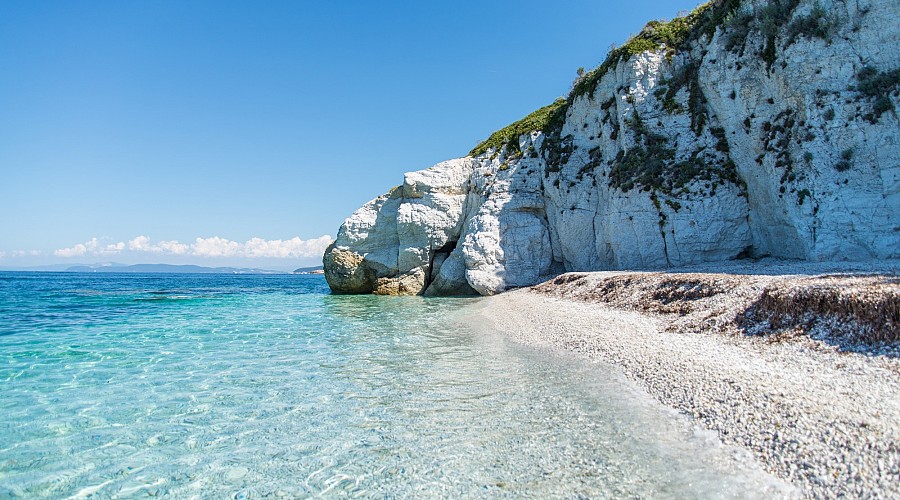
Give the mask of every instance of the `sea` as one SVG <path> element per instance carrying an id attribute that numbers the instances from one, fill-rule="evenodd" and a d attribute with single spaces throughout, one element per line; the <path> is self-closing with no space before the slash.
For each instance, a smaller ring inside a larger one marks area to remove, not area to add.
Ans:
<path id="1" fill-rule="evenodd" d="M 522 497 L 545 498 L 747 498 L 768 496 L 780 486 L 742 450 L 722 445 L 716 435 L 657 403 L 613 367 L 517 344 L 478 320 L 485 299 L 357 296 L 332 295 L 321 275 L 132 274 L 0 272 L 0 498 L 126 498 L 156 496 L 175 498 L 299 498 L 312 497 L 443 498 Z"/>

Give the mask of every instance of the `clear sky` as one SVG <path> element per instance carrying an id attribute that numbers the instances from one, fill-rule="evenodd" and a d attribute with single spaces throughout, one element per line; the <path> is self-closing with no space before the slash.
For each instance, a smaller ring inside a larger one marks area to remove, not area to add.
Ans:
<path id="1" fill-rule="evenodd" d="M 168 1 L 0 2 L 0 267 L 72 262 L 189 263 L 204 265 L 261 265 L 284 268 L 315 264 L 345 217 L 362 204 L 402 181 L 402 173 L 463 155 L 492 132 L 567 93 L 579 67 L 591 68 L 602 62 L 612 43 L 620 44 L 651 19 L 670 18 L 697 5 L 697 0 L 568 1 L 284 1 Z"/>

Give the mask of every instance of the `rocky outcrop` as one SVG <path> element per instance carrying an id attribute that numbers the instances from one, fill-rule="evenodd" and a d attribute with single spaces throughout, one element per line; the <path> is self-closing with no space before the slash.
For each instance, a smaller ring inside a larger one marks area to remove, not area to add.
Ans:
<path id="1" fill-rule="evenodd" d="M 477 162 L 470 157 L 440 163 L 426 170 L 406 174 L 402 185 L 371 201 L 357 211 L 342 225 L 335 241 L 326 251 L 324 259 L 325 274 L 331 288 L 337 293 L 369 293 L 399 295 L 422 294 L 427 290 L 458 241 L 463 219 L 463 209 L 467 199 L 471 175 Z M 442 279 L 436 289 L 446 293 L 472 293 L 461 278 L 453 282 Z"/>
<path id="2" fill-rule="evenodd" d="M 406 175 L 403 185 L 363 206 L 345 222 L 325 258 L 326 277 L 335 292 L 453 295 L 469 293 L 494 294 L 512 287 L 530 285 L 555 272 L 667 267 L 763 255 L 818 261 L 900 258 L 900 126 L 896 109 L 900 89 L 900 4 L 892 0 L 747 1 L 729 0 L 707 4 L 688 16 L 666 23 L 650 23 L 639 35 L 612 52 L 602 66 L 581 77 L 567 97 L 494 134 L 468 156 Z"/>

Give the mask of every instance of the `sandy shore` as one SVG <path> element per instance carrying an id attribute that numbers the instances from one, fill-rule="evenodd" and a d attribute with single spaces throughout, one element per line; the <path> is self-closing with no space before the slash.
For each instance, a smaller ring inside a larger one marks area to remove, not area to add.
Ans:
<path id="1" fill-rule="evenodd" d="M 771 264 L 765 265 L 695 268 L 676 273 L 584 273 L 565 275 L 533 288 L 514 291 L 487 299 L 480 317 L 519 342 L 613 362 L 663 404 L 678 409 L 717 433 L 723 442 L 746 447 L 772 473 L 794 484 L 808 496 L 897 497 L 900 493 L 900 364 L 896 341 L 882 341 L 895 332 L 896 324 L 884 325 L 883 309 L 897 306 L 896 262 L 862 268 Z M 799 303 L 825 312 L 806 315 L 792 311 L 777 297 L 807 297 Z M 759 319 L 767 304 L 781 316 L 778 320 Z"/>

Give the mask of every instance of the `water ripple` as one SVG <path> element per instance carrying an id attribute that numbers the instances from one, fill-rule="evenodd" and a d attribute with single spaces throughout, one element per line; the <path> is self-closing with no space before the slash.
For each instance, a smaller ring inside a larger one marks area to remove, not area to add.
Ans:
<path id="1" fill-rule="evenodd" d="M 265 496 L 563 496 L 745 497 L 773 486 L 747 459 L 654 404 L 622 378 L 590 365 L 515 346 L 490 332 L 463 328 L 454 320 L 478 300 L 328 296 L 322 278 L 313 276 L 109 276 L 0 273 L 0 369 L 0 495 L 35 497 L 160 495 L 250 498 Z"/>

